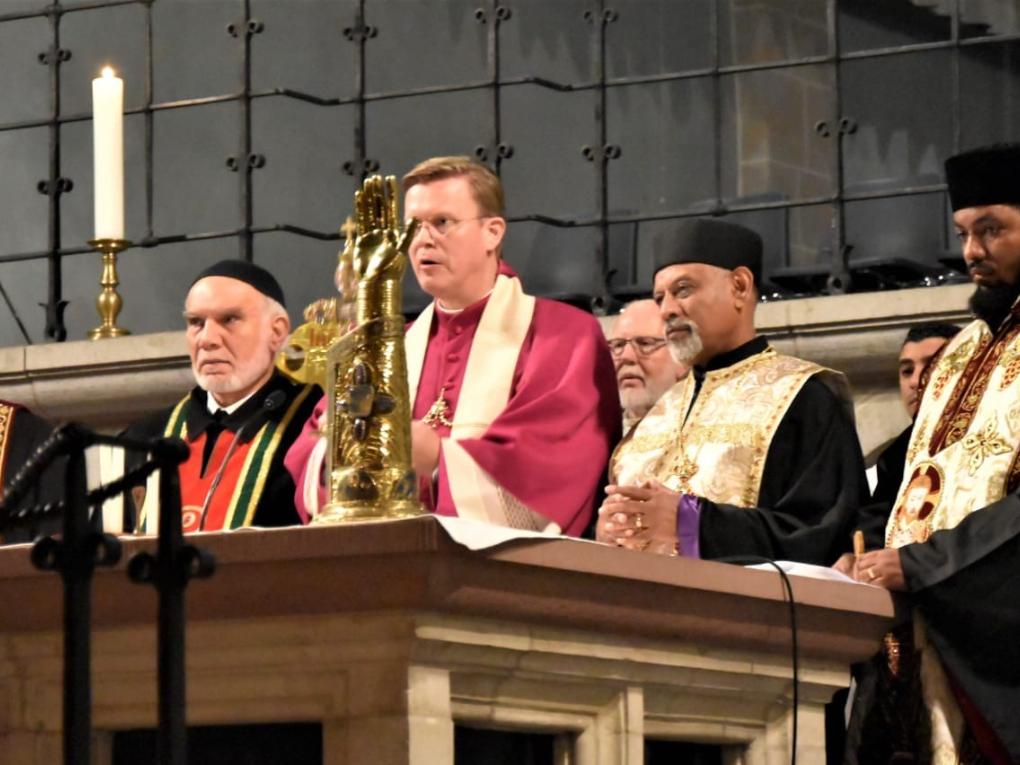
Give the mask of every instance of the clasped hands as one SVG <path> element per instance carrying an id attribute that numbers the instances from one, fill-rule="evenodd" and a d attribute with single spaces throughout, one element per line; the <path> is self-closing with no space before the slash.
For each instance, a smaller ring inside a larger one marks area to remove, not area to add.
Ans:
<path id="1" fill-rule="evenodd" d="M 675 555 L 677 548 L 677 516 L 680 494 L 672 491 L 657 482 L 649 481 L 639 486 L 623 486 L 611 485 L 606 488 L 607 498 L 598 512 L 596 535 L 598 541 L 630 549 L 665 555 Z"/>
<path id="2" fill-rule="evenodd" d="M 677 548 L 677 517 L 680 494 L 672 491 L 657 482 L 650 481 L 638 486 L 607 486 L 607 498 L 599 510 L 596 531 L 597 541 L 630 549 L 675 556 Z M 862 553 L 859 557 L 851 553 L 844 554 L 832 567 L 856 580 L 895 591 L 903 591 L 907 588 L 898 549 L 885 548 Z"/>

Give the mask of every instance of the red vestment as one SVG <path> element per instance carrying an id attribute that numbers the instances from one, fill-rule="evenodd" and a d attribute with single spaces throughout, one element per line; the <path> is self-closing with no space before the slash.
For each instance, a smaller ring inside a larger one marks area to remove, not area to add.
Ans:
<path id="1" fill-rule="evenodd" d="M 538 299 L 515 365 L 507 405 L 479 437 L 460 439 L 455 442 L 509 497 L 508 504 L 519 504 L 523 515 L 536 515 L 567 535 L 580 535 L 591 520 L 611 449 L 620 436 L 620 411 L 614 369 L 605 339 L 597 320 L 580 310 L 552 300 Z M 413 406 L 413 418 L 422 419 L 442 391 L 452 420 L 456 410 L 472 344 L 487 298 L 455 314 L 436 309 Z M 318 417 L 325 407 L 321 403 L 285 460 L 298 486 L 296 501 L 300 512 L 306 511 L 302 491 L 308 459 L 317 439 Z M 443 439 L 433 501 L 423 498 L 437 514 L 458 515 L 450 489 L 446 454 L 451 428 L 437 424 L 437 431 Z M 513 274 L 504 266 L 503 274 Z"/>

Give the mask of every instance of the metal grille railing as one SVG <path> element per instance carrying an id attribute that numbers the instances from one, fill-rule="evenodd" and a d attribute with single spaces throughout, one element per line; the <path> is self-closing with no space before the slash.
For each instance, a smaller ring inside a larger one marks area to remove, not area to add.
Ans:
<path id="1" fill-rule="evenodd" d="M 479 0 L 473 21 L 486 25 L 486 76 L 478 81 L 370 93 L 366 87 L 366 52 L 385 20 L 385 3 L 356 0 L 350 25 L 342 30 L 342 38 L 358 50 L 350 73 L 355 93 L 344 98 L 281 87 L 256 90 L 252 85 L 253 39 L 264 32 L 263 23 L 252 14 L 252 0 L 236 0 L 237 20 L 226 29 L 238 42 L 238 86 L 235 92 L 159 103 L 153 101 L 153 5 L 161 0 L 96 0 L 81 2 L 54 1 L 40 8 L 0 14 L 0 23 L 33 18 L 48 19 L 52 44 L 38 58 L 49 70 L 51 112 L 47 118 L 0 124 L 0 132 L 47 126 L 49 133 L 49 163 L 47 177 L 38 183 L 38 191 L 48 197 L 48 236 L 45 250 L 0 255 L 0 263 L 45 259 L 48 269 L 44 337 L 62 342 L 67 336 L 62 270 L 63 258 L 92 251 L 84 243 L 66 242 L 62 234 L 62 196 L 73 189 L 74 180 L 63 175 L 61 127 L 91 119 L 90 113 L 65 113 L 61 103 L 61 69 L 74 53 L 62 45 L 61 22 L 67 15 L 133 4 L 144 8 L 144 103 L 126 112 L 144 115 L 144 230 L 133 246 L 152 249 L 166 243 L 235 238 L 240 259 L 254 259 L 258 235 L 276 231 L 323 241 L 340 240 L 341 234 L 287 223 L 256 225 L 253 214 L 253 176 L 267 161 L 252 141 L 252 104 L 259 99 L 290 99 L 321 107 L 354 106 L 356 115 L 349 158 L 340 163 L 344 172 L 356 178 L 380 169 L 384 159 L 371 156 L 372 137 L 367 129 L 366 106 L 372 102 L 477 90 L 488 94 L 488 130 L 475 147 L 464 147 L 497 169 L 513 160 L 515 148 L 503 133 L 502 98 L 506 89 L 527 85 L 558 93 L 592 92 L 595 96 L 591 136 L 577 151 L 594 165 L 595 215 L 567 218 L 532 212 L 509 218 L 562 228 L 587 227 L 597 230 L 595 252 L 568 254 L 592 275 L 591 304 L 598 311 L 610 302 L 615 274 L 610 264 L 610 228 L 617 223 L 643 223 L 671 218 L 832 205 L 833 213 L 829 251 L 819 256 L 830 268 L 829 292 L 847 290 L 848 249 L 846 240 L 845 209 L 848 202 L 944 192 L 942 183 L 918 184 L 848 193 L 844 187 L 843 141 L 856 127 L 853 115 L 843 115 L 840 73 L 846 62 L 944 50 L 951 51 L 952 150 L 961 149 L 960 56 L 968 47 L 1019 41 L 1020 34 L 997 34 L 967 38 L 961 37 L 960 0 L 953 1 L 949 39 L 849 52 L 840 52 L 839 0 L 826 0 L 828 53 L 794 59 L 723 65 L 720 50 L 720 21 L 726 0 L 710 0 L 711 67 L 614 78 L 607 77 L 607 52 L 613 44 L 611 29 L 634 0 L 592 0 L 576 23 L 586 25 L 591 44 L 591 76 L 587 81 L 561 82 L 538 76 L 502 77 L 501 30 L 519 11 L 514 0 Z M 833 79 L 831 111 L 837 122 L 821 119 L 816 127 L 820 135 L 835 138 L 835 176 L 831 192 L 802 198 L 728 201 L 723 196 L 721 140 L 715 141 L 715 198 L 711 205 L 665 212 L 640 211 L 612 215 L 609 203 L 613 161 L 629 148 L 608 142 L 607 134 L 608 93 L 614 88 L 706 78 L 713 82 L 713 123 L 718 136 L 722 131 L 721 78 L 744 73 L 820 66 L 831 67 Z M 226 230 L 158 232 L 154 229 L 153 116 L 156 112 L 229 102 L 239 103 L 242 122 L 236 153 L 225 160 L 228 168 L 236 173 L 240 225 Z M 30 333 L 1 285 L 0 292 L 26 343 L 32 343 Z"/>

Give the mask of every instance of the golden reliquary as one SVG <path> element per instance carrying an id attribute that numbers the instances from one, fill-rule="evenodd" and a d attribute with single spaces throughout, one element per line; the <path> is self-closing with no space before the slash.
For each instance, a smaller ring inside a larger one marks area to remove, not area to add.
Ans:
<path id="1" fill-rule="evenodd" d="M 407 517 L 426 512 L 417 499 L 417 479 L 411 467 L 410 410 L 404 337 L 404 320 L 401 310 L 403 277 L 407 264 L 407 250 L 417 225 L 413 220 L 404 226 L 397 213 L 398 188 L 395 177 L 371 176 L 355 194 L 356 221 L 341 255 L 336 277 L 340 299 L 319 300 L 306 309 L 306 322 L 293 333 L 289 346 L 277 363 L 287 373 L 304 381 L 324 383 L 328 402 L 326 427 L 329 500 L 313 522 L 326 523 Z"/>

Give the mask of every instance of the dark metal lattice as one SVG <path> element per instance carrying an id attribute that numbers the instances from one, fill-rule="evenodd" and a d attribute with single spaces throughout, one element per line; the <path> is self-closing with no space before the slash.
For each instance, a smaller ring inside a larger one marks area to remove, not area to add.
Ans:
<path id="1" fill-rule="evenodd" d="M 504 89 L 528 84 L 560 93 L 593 91 L 596 96 L 591 140 L 578 150 L 596 166 L 596 215 L 569 219 L 537 214 L 515 216 L 510 221 L 530 221 L 557 227 L 594 227 L 599 233 L 595 252 L 591 254 L 593 308 L 602 309 L 610 299 L 610 227 L 614 224 L 768 210 L 786 210 L 827 203 L 834 206 L 828 292 L 844 292 L 848 287 L 848 250 L 845 238 L 845 203 L 944 192 L 944 183 L 919 184 L 851 193 L 844 192 L 842 140 L 857 127 L 853 118 L 841 114 L 840 68 L 843 62 L 946 49 L 951 51 L 953 151 L 961 146 L 960 87 L 960 52 L 967 47 L 1018 41 L 1020 33 L 961 38 L 960 0 L 954 0 L 950 39 L 843 53 L 839 49 L 837 0 L 827 0 L 828 54 L 787 60 L 731 65 L 721 65 L 719 31 L 722 0 L 711 1 L 711 67 L 609 79 L 606 72 L 607 31 L 622 12 L 612 0 L 594 0 L 577 23 L 587 25 L 591 39 L 592 73 L 588 82 L 559 82 L 538 76 L 501 77 L 500 28 L 513 20 L 514 0 L 479 0 L 475 21 L 487 25 L 487 77 L 480 81 L 372 93 L 366 90 L 365 51 L 379 30 L 368 22 L 374 3 L 357 0 L 353 23 L 343 30 L 343 37 L 358 48 L 351 74 L 356 86 L 353 97 L 329 97 L 284 87 L 256 90 L 252 87 L 252 39 L 264 31 L 263 23 L 252 16 L 251 0 L 236 0 L 241 17 L 226 30 L 239 42 L 239 79 L 237 92 L 157 103 L 153 102 L 153 4 L 158 0 L 97 0 L 72 4 L 55 0 L 38 10 L 0 14 L 0 23 L 33 18 L 49 19 L 52 45 L 38 57 L 50 72 L 51 110 L 48 118 L 0 124 L 0 132 L 46 126 L 49 130 L 49 165 L 47 178 L 38 182 L 38 191 L 48 197 L 48 242 L 45 250 L 0 255 L 0 263 L 46 259 L 48 272 L 44 335 L 48 340 L 65 340 L 62 258 L 92 252 L 85 244 L 64 243 L 61 231 L 61 198 L 73 189 L 73 179 L 62 176 L 61 126 L 92 119 L 89 113 L 64 114 L 60 100 L 61 68 L 74 53 L 61 45 L 61 20 L 68 14 L 127 5 L 143 5 L 145 16 L 144 105 L 126 110 L 126 114 L 144 114 L 144 165 L 145 215 L 143 236 L 133 246 L 149 248 L 169 243 L 238 238 L 240 258 L 253 260 L 257 236 L 271 231 L 326 241 L 339 240 L 340 234 L 286 223 L 254 225 L 252 174 L 267 162 L 252 144 L 252 103 L 259 98 L 286 98 L 322 107 L 353 105 L 357 109 L 350 158 L 342 163 L 343 172 L 359 178 L 380 168 L 380 160 L 370 157 L 365 105 L 373 102 L 452 92 L 487 91 L 490 95 L 489 132 L 476 146 L 474 155 L 498 169 L 513 158 L 514 148 L 502 135 L 501 95 Z M 610 163 L 628 149 L 607 143 L 606 118 L 608 89 L 708 77 L 714 81 L 714 127 L 721 132 L 721 78 L 738 73 L 816 66 L 834 67 L 833 107 L 838 123 L 818 122 L 819 135 L 836 138 L 836 181 L 833 193 L 804 198 L 727 203 L 722 197 L 720 142 L 715 147 L 715 199 L 712 207 L 661 213 L 609 214 Z M 153 228 L 153 115 L 157 112 L 227 102 L 239 102 L 242 118 L 236 154 L 226 159 L 227 168 L 237 173 L 241 226 L 221 231 L 158 233 Z M 28 344 L 32 338 L 1 285 L 0 292 Z"/>

